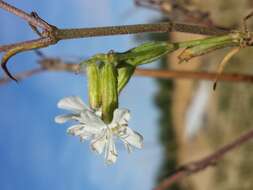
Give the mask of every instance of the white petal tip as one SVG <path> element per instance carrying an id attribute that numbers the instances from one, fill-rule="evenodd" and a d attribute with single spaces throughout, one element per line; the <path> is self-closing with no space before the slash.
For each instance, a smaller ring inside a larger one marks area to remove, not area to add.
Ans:
<path id="1" fill-rule="evenodd" d="M 115 164 L 117 160 L 117 155 L 115 158 L 108 160 L 105 161 L 106 165 L 111 165 Z"/>
<path id="2" fill-rule="evenodd" d="M 142 141 L 141 143 L 137 148 L 141 149 L 144 148 L 144 143 Z"/>
<path id="3" fill-rule="evenodd" d="M 56 116 L 54 119 L 55 123 L 62 124 L 66 122 L 66 120 L 62 119 L 62 116 Z"/>
<path id="4" fill-rule="evenodd" d="M 64 109 L 76 112 L 79 112 L 85 109 L 88 109 L 86 105 L 83 102 L 80 97 L 76 96 L 71 96 L 63 98 L 57 103 L 57 107 L 61 109 Z"/>
<path id="5" fill-rule="evenodd" d="M 97 154 L 102 154 L 103 151 L 100 151 L 96 148 L 92 146 L 91 147 L 92 152 L 96 153 Z"/>

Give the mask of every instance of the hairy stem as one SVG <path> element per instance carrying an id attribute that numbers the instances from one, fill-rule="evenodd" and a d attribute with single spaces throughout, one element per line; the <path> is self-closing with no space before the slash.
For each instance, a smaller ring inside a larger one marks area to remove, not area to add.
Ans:
<path id="1" fill-rule="evenodd" d="M 196 34 L 211 35 L 220 35 L 228 33 L 230 31 L 217 28 L 206 27 L 204 26 L 193 25 L 177 23 L 167 22 L 161 22 L 163 23 L 147 24 L 140 24 L 132 25 L 116 26 L 100 27 L 88 28 L 66 29 L 60 29 L 56 31 L 56 35 L 59 40 L 68 39 L 81 38 L 90 37 L 101 36 L 116 35 L 131 34 L 153 32 L 161 33 L 166 32 L 184 32 Z"/>
<path id="2" fill-rule="evenodd" d="M 33 26 L 40 27 L 44 29 L 46 29 L 50 30 L 50 25 L 49 25 L 45 22 L 44 21 L 29 14 L 20 9 L 17 8 L 1 0 L 0 1 L 0 8 L 1 8 L 25 20 L 29 23 L 33 25 Z"/>

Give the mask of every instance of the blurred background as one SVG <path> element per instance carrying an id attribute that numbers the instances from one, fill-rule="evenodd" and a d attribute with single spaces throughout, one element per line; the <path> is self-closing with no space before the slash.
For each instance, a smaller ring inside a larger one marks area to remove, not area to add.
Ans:
<path id="1" fill-rule="evenodd" d="M 96 190 L 105 189 L 152 189 L 163 179 L 173 172 L 179 165 L 202 158 L 233 139 L 252 126 L 253 87 L 249 84 L 219 82 L 216 91 L 212 91 L 213 82 L 186 80 L 160 80 L 143 77 L 133 77 L 120 96 L 120 107 L 126 107 L 131 110 L 132 116 L 129 126 L 144 135 L 144 148 L 129 154 L 119 142 L 117 146 L 119 154 L 118 161 L 113 166 L 108 166 L 104 163 L 103 158 L 92 153 L 87 142 L 81 144 L 78 139 L 67 135 L 66 130 L 69 124 L 59 125 L 54 122 L 54 116 L 65 112 L 56 108 L 57 102 L 63 97 L 73 95 L 81 96 L 87 102 L 86 80 L 85 76 L 62 72 L 44 72 L 16 83 L 12 82 L 0 85 L 0 115 L 0 189 L 6 190 L 21 189 L 56 189 L 67 190 L 92 189 Z M 48 22 L 60 28 L 83 27 L 90 27 L 157 22 L 170 19 L 174 21 L 228 27 L 239 27 L 242 19 L 253 7 L 253 3 L 249 0 L 207 1 L 193 0 L 155 0 L 149 1 L 145 0 L 137 1 L 95 0 L 91 1 L 79 0 L 74 1 L 60 0 L 51 1 L 47 0 L 39 1 L 26 0 L 20 1 L 8 0 L 9 3 L 28 12 L 35 11 Z M 169 188 L 175 190 L 200 190 L 204 189 L 233 190 L 253 190 L 252 178 L 253 174 L 253 143 L 248 143 L 226 156 L 217 166 L 185 179 L 179 184 Z M 58 57 L 66 61 L 78 62 L 97 53 L 105 53 L 112 49 L 118 51 L 124 51 L 148 40 L 163 40 L 180 41 L 196 38 L 203 36 L 178 33 L 171 34 L 145 34 L 94 38 L 63 41 L 41 51 L 48 57 Z M 177 64 L 177 58 L 178 52 L 164 58 L 160 61 L 144 66 L 146 68 L 157 68 L 202 71 L 216 71 L 218 64 L 228 50 L 221 50 L 191 61 L 187 64 Z M 31 39 L 36 37 L 27 24 L 19 18 L 0 9 L 0 44 L 6 44 Z M 243 50 L 229 62 L 224 72 L 231 72 L 251 74 L 252 66 L 252 50 L 248 48 Z M 15 73 L 38 67 L 37 62 L 39 58 L 33 51 L 19 54 L 11 59 L 9 65 L 10 70 Z"/>

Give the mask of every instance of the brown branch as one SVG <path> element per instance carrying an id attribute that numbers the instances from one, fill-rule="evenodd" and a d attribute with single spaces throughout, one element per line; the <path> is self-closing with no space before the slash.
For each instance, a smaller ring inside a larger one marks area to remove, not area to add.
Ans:
<path id="1" fill-rule="evenodd" d="M 161 182 L 155 189 L 156 190 L 164 190 L 168 188 L 174 184 L 175 183 L 180 181 L 184 178 L 188 176 L 204 170 L 205 169 L 211 166 L 215 166 L 219 160 L 221 160 L 224 156 L 226 154 L 238 147 L 241 146 L 250 140 L 253 139 L 253 128 L 230 143 L 222 147 L 215 152 L 197 161 L 191 162 L 179 168 L 170 176 Z"/>
<path id="2" fill-rule="evenodd" d="M 160 22 L 162 23 L 148 24 L 141 24 L 131 25 L 117 26 L 99 27 L 89 28 L 67 29 L 57 29 L 55 32 L 55 37 L 59 40 L 74 39 L 79 38 L 83 38 L 99 36 L 123 35 L 126 35 L 140 33 L 155 33 L 178 32 L 183 32 L 195 34 L 208 35 L 221 35 L 228 34 L 231 30 L 220 28 L 203 26 L 191 24 L 187 24 L 171 22 Z"/>
<path id="3" fill-rule="evenodd" d="M 46 30 L 50 30 L 51 28 L 52 27 L 43 20 L 38 17 L 34 17 L 33 15 L 27 13 L 22 10 L 15 7 L 1 0 L 0 1 L 0 8 L 1 8 L 23 19 L 34 26 L 42 28 Z"/>
<path id="4" fill-rule="evenodd" d="M 230 32 L 230 30 L 226 29 L 227 30 L 214 27 L 208 27 L 195 25 L 178 23 L 170 22 L 159 23 L 153 24 L 142 24 L 119 26 L 98 27 L 90 28 L 64 29 L 59 29 L 54 26 L 49 24 L 38 16 L 34 11 L 31 15 L 3 1 L 0 1 L 0 8 L 1 8 L 22 18 L 30 24 L 35 27 L 39 27 L 49 32 L 44 34 L 44 37 L 50 37 L 48 36 L 54 37 L 54 39 L 60 40 L 78 38 L 82 38 L 96 36 L 120 35 L 127 34 L 131 34 L 149 32 L 173 32 L 171 31 L 194 33 L 194 34 L 213 35 L 219 35 L 226 34 Z"/>
<path id="5" fill-rule="evenodd" d="M 52 44 L 52 39 L 48 37 L 42 37 L 42 38 L 35 40 L 27 41 L 29 42 L 25 43 L 21 46 L 13 47 L 13 48 L 8 50 L 3 56 L 1 62 L 1 66 L 4 71 L 7 75 L 8 77 L 17 82 L 17 78 L 16 80 L 15 77 L 12 76 L 7 67 L 8 60 L 13 56 L 20 52 L 27 51 L 33 49 L 42 48 L 47 46 L 47 44 Z"/>
<path id="6" fill-rule="evenodd" d="M 56 58 L 46 58 L 41 52 L 37 52 L 37 56 L 38 55 L 44 59 L 39 60 L 38 63 L 41 66 L 38 68 L 32 69 L 27 71 L 21 72 L 15 75 L 15 78 L 18 80 L 22 80 L 26 78 L 30 77 L 34 75 L 39 74 L 46 71 L 57 71 L 72 72 L 77 73 L 79 69 L 79 64 L 76 64 L 64 62 L 60 59 Z M 8 77 L 2 77 L 4 78 L 0 78 L 0 85 L 3 84 L 5 84 L 12 81 L 12 79 Z"/>
<path id="7" fill-rule="evenodd" d="M 26 78 L 30 77 L 36 74 L 43 73 L 41 72 L 46 71 L 42 68 L 35 68 L 37 69 L 33 69 L 28 71 L 22 72 L 18 74 L 15 75 L 15 78 L 18 80 L 22 80 Z M 12 81 L 12 79 L 6 76 L 7 77 L 0 78 L 0 85 L 5 84 Z"/>
<path id="8" fill-rule="evenodd" d="M 135 71 L 135 75 L 138 76 L 150 77 L 154 78 L 167 79 L 182 79 L 201 80 L 205 80 L 214 81 L 217 77 L 217 73 L 203 72 L 184 71 L 168 70 L 149 69 L 145 69 L 137 68 Z M 37 62 L 40 66 L 40 68 L 33 70 L 22 72 L 14 76 L 19 80 L 20 80 L 31 76 L 35 74 L 37 74 L 43 71 L 53 71 L 72 72 L 77 73 L 79 70 L 79 64 L 78 64 L 71 62 L 65 62 L 61 59 L 57 58 L 49 58 L 47 57 L 39 51 L 37 51 L 37 55 L 39 55 L 41 59 Z M 253 83 L 253 75 L 238 74 L 234 73 L 230 74 L 223 73 L 223 74 L 219 76 L 219 81 L 234 82 L 244 82 Z M 0 80 L 0 84 L 6 83 L 11 81 L 5 77 L 1 79 Z"/>
<path id="9" fill-rule="evenodd" d="M 113 26 L 103 27 L 87 28 L 65 29 L 59 29 L 54 26 L 49 24 L 38 16 L 35 12 L 29 14 L 1 0 L 0 1 L 0 8 L 14 14 L 28 22 L 31 27 L 40 37 L 39 39 L 16 43 L 17 44 L 4 45 L 0 46 L 0 52 L 4 51 L 6 52 L 3 57 L 1 63 L 2 68 L 8 76 L 14 80 L 17 80 L 11 74 L 8 70 L 7 65 L 7 61 L 13 56 L 18 53 L 25 51 L 42 48 L 51 45 L 55 44 L 61 40 L 99 36 L 117 35 L 130 34 L 150 32 L 171 32 L 173 31 L 207 35 L 219 35 L 226 34 L 230 32 L 230 30 L 226 30 L 214 27 L 208 27 L 195 25 L 167 22 L 151 24 L 142 24 L 119 26 Z M 42 32 L 40 32 L 38 28 L 42 28 Z"/>
<path id="10" fill-rule="evenodd" d="M 207 25 L 208 26 L 214 26 L 209 13 L 198 9 L 199 8 L 194 8 L 188 9 L 190 8 L 186 7 L 190 5 L 183 3 L 179 1 L 172 0 L 168 1 L 160 0 L 135 0 L 135 4 L 138 6 L 143 7 L 149 9 L 158 11 L 169 17 L 169 18 L 174 20 L 175 19 L 180 20 L 184 22 L 190 22 Z M 191 5 L 192 8 L 195 5 Z"/>
<path id="11" fill-rule="evenodd" d="M 218 73 L 203 72 L 183 71 L 167 70 L 147 69 L 137 69 L 135 73 L 136 75 L 143 76 L 158 78 L 165 79 L 171 79 L 169 78 L 178 79 L 188 79 L 205 80 L 209 80 L 214 81 L 217 77 Z M 223 73 L 223 74 L 219 76 L 219 81 L 236 82 L 246 82 L 253 83 L 253 75 L 238 74 L 234 73 L 230 74 Z"/>
<path id="12" fill-rule="evenodd" d="M 216 25 L 212 20 L 209 12 L 206 12 L 200 9 L 191 3 L 190 5 L 188 4 L 182 3 L 181 1 L 173 0 L 168 1 L 162 0 L 134 0 L 134 1 L 136 5 L 137 6 L 153 10 L 160 12 L 165 16 L 167 16 L 170 20 L 174 20 L 186 23 L 190 22 L 191 23 L 199 24 L 211 27 L 215 27 L 224 29 L 226 28 Z M 189 6 L 191 6 L 190 10 Z"/>

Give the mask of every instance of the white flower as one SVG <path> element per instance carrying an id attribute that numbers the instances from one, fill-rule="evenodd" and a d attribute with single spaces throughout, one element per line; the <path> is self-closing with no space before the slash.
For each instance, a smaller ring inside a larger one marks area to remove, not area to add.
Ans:
<path id="1" fill-rule="evenodd" d="M 106 124 L 102 121 L 101 116 L 101 111 L 95 111 L 86 106 L 83 102 L 79 97 L 72 96 L 61 99 L 58 104 L 59 108 L 65 109 L 74 112 L 70 114 L 57 116 L 55 119 L 55 122 L 60 123 L 65 123 L 66 121 L 73 120 L 78 121 L 79 123 L 68 128 L 67 132 L 72 135 L 80 137 L 81 141 L 87 140 L 91 140 L 90 145 L 92 150 L 99 154 L 105 153 L 105 157 L 106 163 L 111 164 L 116 162 L 117 157 L 117 153 L 114 141 L 116 137 L 121 140 L 124 144 L 127 150 L 131 152 L 133 148 L 143 148 L 143 138 L 140 134 L 133 130 L 128 127 L 128 122 L 130 118 L 130 114 L 129 110 L 125 109 L 116 109 L 114 112 L 113 119 L 110 124 Z"/>

